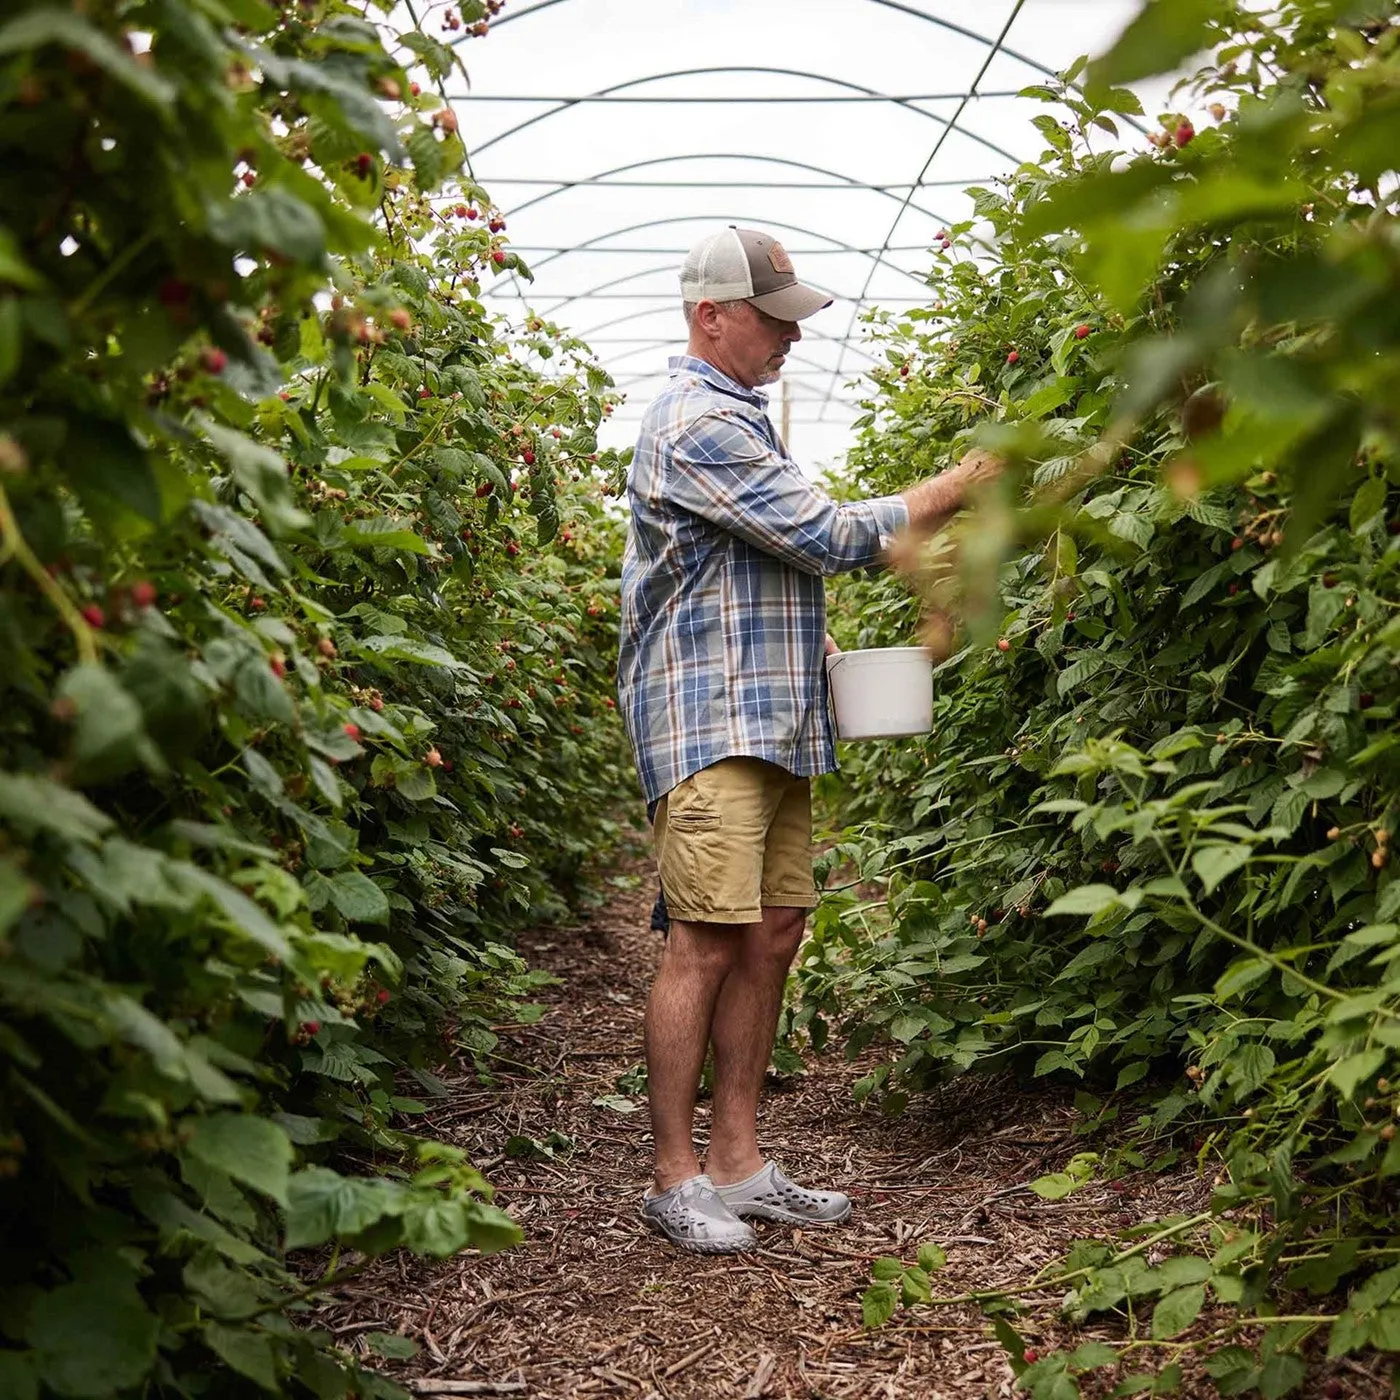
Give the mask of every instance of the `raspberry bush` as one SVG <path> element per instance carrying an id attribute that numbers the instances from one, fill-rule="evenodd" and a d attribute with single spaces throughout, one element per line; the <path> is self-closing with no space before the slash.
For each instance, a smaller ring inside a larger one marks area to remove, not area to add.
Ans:
<path id="1" fill-rule="evenodd" d="M 1003 449 L 1014 464 L 1004 490 L 910 566 L 924 596 L 924 622 L 900 579 L 854 580 L 833 613 L 849 618 L 843 645 L 901 644 L 919 627 L 937 654 L 935 732 L 927 742 L 846 749 L 836 800 L 856 826 L 834 856 L 888 887 L 879 900 L 837 890 L 817 916 L 791 1023 L 821 1042 L 836 1017 L 857 1049 L 883 1037 L 891 1055 L 858 1089 L 897 1112 L 910 1094 L 956 1072 L 996 1070 L 1079 1081 L 1086 1138 L 1120 1117 L 1134 1124 L 1126 1145 L 1075 1160 L 1035 1188 L 1053 1199 L 1091 1179 L 1191 1161 L 1214 1182 L 1209 1211 L 1085 1244 L 1037 1285 L 1080 1321 L 1097 1312 L 1122 1319 L 1121 1345 L 1024 1358 L 1011 1296 L 986 1297 L 1026 1388 L 1042 1400 L 1076 1395 L 1079 1374 L 1119 1366 L 1121 1393 L 1169 1393 L 1203 1365 L 1223 1393 L 1286 1394 L 1301 1383 L 1308 1365 L 1367 1347 L 1400 1349 L 1400 1278 L 1394 1245 L 1400 888 L 1390 854 L 1400 787 L 1396 743 L 1400 456 L 1393 410 L 1400 387 L 1400 268 L 1394 222 L 1400 35 L 1390 7 L 1297 1 L 1268 12 L 1228 4 L 1148 5 L 1109 54 L 1044 90 L 1046 153 L 976 203 L 997 232 L 997 258 L 973 261 L 957 228 L 934 262 L 932 304 L 905 318 L 878 317 L 889 364 L 877 371 L 851 484 L 859 493 L 897 490 L 974 441 Z M 1122 152 L 1118 119 L 1139 109 L 1122 84 L 1170 68 L 1204 49 L 1211 59 L 1182 89 L 1192 109 L 1210 103 L 1209 126 L 1164 111 L 1144 151 Z M 930 1292 L 927 1267 L 886 1260 L 866 1301 L 871 1322 Z"/>
<path id="2" fill-rule="evenodd" d="M 502 266 L 527 274 L 465 162 L 454 113 L 434 90 L 456 59 L 425 31 L 393 32 L 349 3 L 269 5 L 12 6 L 0 28 L 0 635 L 8 699 L 0 719 L 0 1259 L 0 1393 L 13 1397 L 294 1393 L 329 1397 L 399 1393 L 296 1322 L 319 1286 L 345 1276 L 340 1251 L 501 1249 L 520 1236 L 462 1154 L 412 1132 L 454 1050 L 489 1061 L 493 1022 L 529 1016 L 532 979 L 508 946 L 511 925 L 583 896 L 583 862 L 610 837 L 609 804 L 631 786 L 610 702 L 618 529 L 603 500 L 623 464 L 595 447 L 611 384 L 580 344 L 538 319 L 516 337 L 487 317 L 476 293 Z M 487 8 L 470 0 L 455 11 L 479 26 Z M 314 1267 L 287 1252 L 326 1245 Z"/>

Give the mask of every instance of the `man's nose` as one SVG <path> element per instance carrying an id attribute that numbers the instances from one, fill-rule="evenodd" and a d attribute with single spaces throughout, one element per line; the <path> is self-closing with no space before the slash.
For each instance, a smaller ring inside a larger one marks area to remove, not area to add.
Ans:
<path id="1" fill-rule="evenodd" d="M 784 335 L 787 340 L 794 343 L 800 341 L 802 337 L 800 328 L 796 322 L 788 322 L 784 328 Z"/>

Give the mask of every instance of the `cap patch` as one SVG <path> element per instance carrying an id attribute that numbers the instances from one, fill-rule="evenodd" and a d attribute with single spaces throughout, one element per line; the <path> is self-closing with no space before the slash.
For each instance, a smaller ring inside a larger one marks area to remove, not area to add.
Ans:
<path id="1" fill-rule="evenodd" d="M 768 250 L 768 258 L 775 272 L 787 275 L 794 275 L 793 265 L 788 254 L 781 244 L 775 241 L 770 246 Z"/>

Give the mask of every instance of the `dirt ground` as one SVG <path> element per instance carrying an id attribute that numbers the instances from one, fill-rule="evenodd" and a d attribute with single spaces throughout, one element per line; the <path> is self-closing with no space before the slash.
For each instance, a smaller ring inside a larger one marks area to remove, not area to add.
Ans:
<path id="1" fill-rule="evenodd" d="M 757 1254 L 711 1258 L 679 1252 L 642 1226 L 637 1208 L 649 1178 L 649 1131 L 644 1099 L 617 1084 L 640 1063 L 642 1010 L 661 939 L 647 929 L 652 890 L 645 863 L 633 858 L 612 877 L 615 897 L 579 927 L 538 932 L 522 939 L 522 953 L 563 980 L 540 996 L 549 1008 L 538 1024 L 502 1031 L 494 1083 L 463 1070 L 445 1107 L 414 1126 L 462 1146 L 484 1170 L 527 1237 L 523 1246 L 493 1257 L 463 1256 L 437 1263 L 399 1255 L 382 1259 L 315 1317 L 344 1344 L 363 1352 L 375 1332 L 404 1335 L 420 1347 L 412 1361 L 374 1363 L 401 1383 L 424 1395 L 522 1395 L 547 1400 L 629 1395 L 651 1400 L 957 1400 L 1011 1396 L 1015 1377 L 981 1312 L 969 1307 L 914 1307 L 874 1332 L 862 1327 L 860 1301 L 877 1256 L 914 1257 L 920 1242 L 939 1242 L 949 1263 L 934 1279 L 935 1297 L 1027 1282 L 1078 1239 L 1104 1236 L 1143 1219 L 1201 1208 L 1209 1189 L 1193 1170 L 1129 1178 L 1115 1190 L 1095 1182 L 1061 1202 L 1043 1202 L 1024 1186 L 1081 1150 L 1071 1092 L 968 1079 L 921 1098 L 897 1121 L 854 1103 L 849 1088 L 863 1070 L 834 1052 L 808 1059 L 808 1073 L 771 1083 L 760 1135 L 762 1148 L 798 1180 L 843 1189 L 856 1203 L 847 1226 L 803 1230 L 762 1224 Z M 1325 1373 L 1349 1398 L 1391 1395 L 1388 1363 L 1367 1358 L 1337 1362 Z M 1059 1320 L 1053 1297 L 1016 1323 L 1028 1343 L 1044 1350 L 1083 1338 Z M 552 1132 L 570 1140 L 553 1159 L 506 1156 L 512 1137 L 548 1143 Z M 1185 1395 L 1215 1395 L 1209 1377 L 1188 1371 Z M 1317 1373 L 1296 1396 L 1321 1396 L 1324 1375 Z M 702 1103 L 697 1131 L 707 1132 L 707 1107 Z"/>

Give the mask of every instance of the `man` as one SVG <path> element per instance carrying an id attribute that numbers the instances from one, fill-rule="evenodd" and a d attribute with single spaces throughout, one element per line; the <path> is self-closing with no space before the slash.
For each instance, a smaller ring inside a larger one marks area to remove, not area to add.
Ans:
<path id="1" fill-rule="evenodd" d="M 786 250 L 766 233 L 729 226 L 699 241 L 680 273 L 689 345 L 643 420 L 629 482 L 630 526 L 623 568 L 619 695 L 654 827 L 655 849 L 671 927 L 646 1012 L 645 1043 L 655 1155 L 655 1186 L 642 1203 L 646 1222 L 682 1248 L 725 1253 L 757 1246 L 748 1217 L 801 1224 L 845 1221 L 852 1206 L 846 1195 L 798 1186 L 760 1155 L 756 1137 L 757 1102 L 772 1048 L 786 975 L 817 897 L 812 872 L 809 778 L 837 766 L 826 697 L 824 576 L 879 562 L 897 530 L 933 530 L 962 505 L 967 486 L 992 467 L 980 454 L 898 496 L 838 505 L 804 477 L 773 428 L 759 386 L 775 381 L 804 319 L 831 303 L 828 297 L 798 282 Z M 707 1044 L 714 1052 L 713 1110 L 705 1173 L 691 1138 L 695 1101 Z"/>

